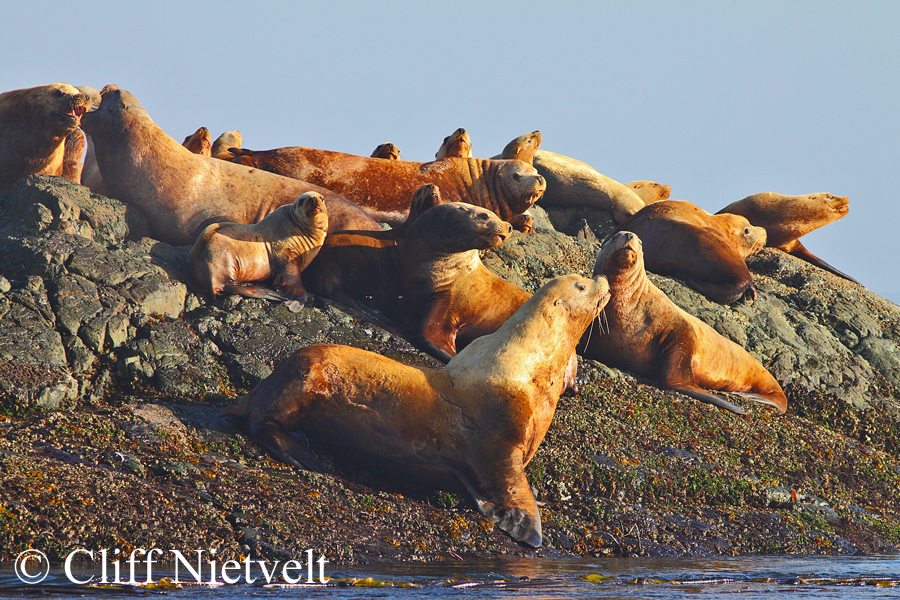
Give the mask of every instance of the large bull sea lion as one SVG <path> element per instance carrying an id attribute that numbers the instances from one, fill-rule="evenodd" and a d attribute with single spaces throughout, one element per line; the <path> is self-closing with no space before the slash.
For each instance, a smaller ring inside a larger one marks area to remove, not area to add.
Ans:
<path id="1" fill-rule="evenodd" d="M 90 104 L 86 95 L 78 89 L 64 82 L 10 91 L 0 94 L 0 191 L 7 190 L 17 180 L 32 174 L 63 175 L 66 138 L 75 132 Z"/>
<path id="2" fill-rule="evenodd" d="M 425 163 L 395 160 L 385 160 L 301 147 L 290 147 L 266 151 L 252 151 L 243 149 L 234 162 L 303 180 L 330 189 L 359 204 L 375 219 L 393 224 L 401 223 L 408 215 L 410 198 L 419 187 L 431 183 L 437 185 L 446 201 L 465 202 L 489 209 L 506 221 L 526 211 L 544 193 L 545 181 L 530 165 L 518 160 L 502 160 L 447 158 Z"/>
<path id="3" fill-rule="evenodd" d="M 321 462 L 288 433 L 298 430 L 344 456 L 417 484 L 444 489 L 468 491 L 478 510 L 514 539 L 536 547 L 542 542 L 540 515 L 524 470 L 542 441 L 552 419 L 562 390 L 565 368 L 582 333 L 597 315 L 610 294 L 606 279 L 567 275 L 549 281 L 494 333 L 476 339 L 442 369 L 414 368 L 371 352 L 345 346 L 313 345 L 296 352 L 236 404 L 222 413 L 245 420 L 252 435 L 279 459 L 295 467 L 321 469 Z"/>

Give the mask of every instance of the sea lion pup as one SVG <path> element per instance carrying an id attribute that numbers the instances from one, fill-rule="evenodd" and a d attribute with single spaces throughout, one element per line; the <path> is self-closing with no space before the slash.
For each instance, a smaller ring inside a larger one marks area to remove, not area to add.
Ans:
<path id="1" fill-rule="evenodd" d="M 79 127 L 83 115 L 91 104 L 85 94 L 73 86 L 62 83 L 41 86 L 10 91 L 0 94 L 0 191 L 8 190 L 13 182 L 32 174 L 62 176 L 63 170 L 66 138 Z"/>
<path id="2" fill-rule="evenodd" d="M 731 219 L 714 218 L 692 204 L 681 201 L 661 201 L 647 206 L 620 225 L 609 236 L 624 230 L 638 234 L 643 243 L 643 261 L 649 271 L 661 275 L 680 278 L 691 287 L 717 302 L 727 304 L 743 299 L 754 300 L 756 293 L 752 278 L 743 257 L 744 254 L 765 244 L 764 230 L 752 227 L 739 251 L 738 242 L 722 229 Z"/>
<path id="3" fill-rule="evenodd" d="M 604 311 L 608 324 L 608 334 L 601 336 L 584 336 L 578 352 L 583 356 L 658 381 L 664 386 L 706 403 L 740 414 L 744 411 L 719 397 L 706 392 L 703 387 L 737 394 L 773 406 L 782 412 L 786 412 L 787 400 L 780 386 L 771 374 L 742 347 L 723 337 L 708 325 L 678 307 L 645 276 L 641 239 L 632 232 L 623 231 L 611 235 L 598 253 L 595 261 L 594 274 L 607 276 L 612 295 Z"/>
<path id="4" fill-rule="evenodd" d="M 470 137 L 464 128 L 459 128 L 450 135 L 444 138 L 443 142 L 439 149 L 435 155 L 435 159 L 439 159 L 451 157 L 464 158 L 472 158 L 472 145 Z"/>
<path id="5" fill-rule="evenodd" d="M 658 201 L 670 199 L 671 187 L 667 185 L 647 180 L 638 180 L 624 184 L 637 194 L 645 204 L 650 204 Z"/>
<path id="6" fill-rule="evenodd" d="M 242 145 L 242 136 L 239 130 L 231 130 L 223 133 L 213 142 L 210 155 L 214 158 L 225 160 L 230 160 L 237 155 L 229 150 L 232 148 L 240 148 Z"/>
<path id="7" fill-rule="evenodd" d="M 384 143 L 376 147 L 376 148 L 370 156 L 373 158 L 377 158 L 389 160 L 400 160 L 400 152 L 398 147 L 391 143 Z"/>
<path id="8" fill-rule="evenodd" d="M 197 131 L 185 138 L 182 145 L 190 151 L 195 154 L 206 156 L 211 156 L 211 136 L 209 130 L 205 127 L 200 127 Z"/>
<path id="9" fill-rule="evenodd" d="M 322 470 L 322 463 L 288 433 L 297 429 L 351 460 L 362 461 L 392 476 L 437 489 L 467 490 L 479 511 L 514 539 L 537 548 L 542 542 L 540 515 L 524 470 L 549 428 L 563 385 L 563 373 L 580 336 L 608 300 L 609 288 L 605 279 L 565 275 L 549 281 L 494 333 L 476 339 L 441 369 L 408 366 L 372 352 L 346 346 L 314 344 L 296 352 L 222 415 L 237 417 L 248 424 L 250 434 L 280 460 L 295 467 Z"/>
<path id="10" fill-rule="evenodd" d="M 256 224 L 214 223 L 208 226 L 197 239 L 188 255 L 188 263 L 193 277 L 213 300 L 222 290 L 246 296 L 282 299 L 261 286 L 239 286 L 234 284 L 271 280 L 275 289 L 299 300 L 305 300 L 306 294 L 300 275 L 317 254 L 325 239 L 328 226 L 328 220 L 324 198 L 315 192 L 308 192 L 298 197 L 292 204 L 280 206 Z"/>
<path id="11" fill-rule="evenodd" d="M 64 143 L 64 152 L 61 176 L 75 183 L 81 183 L 81 175 L 83 167 L 82 158 L 85 149 L 86 141 L 85 134 L 79 129 L 77 129 L 66 137 Z"/>
<path id="12" fill-rule="evenodd" d="M 532 164 L 547 181 L 545 192 L 540 200 L 541 206 L 584 206 L 602 209 L 612 213 L 617 223 L 621 223 L 641 209 L 645 205 L 642 199 L 631 189 L 615 180 L 601 174 L 587 164 L 572 158 L 539 149 L 541 139 L 539 131 L 518 137 L 509 143 L 500 157 L 506 159 L 516 156 L 526 156 L 533 152 Z"/>
<path id="13" fill-rule="evenodd" d="M 777 248 L 841 277 L 858 284 L 856 280 L 833 267 L 808 251 L 797 238 L 841 218 L 849 212 L 849 202 L 848 198 L 821 193 L 799 196 L 789 196 L 768 192 L 752 195 L 731 204 L 720 210 L 718 214 L 727 213 L 745 216 L 751 223 L 765 228 L 768 236 L 767 246 Z"/>
<path id="14" fill-rule="evenodd" d="M 329 233 L 342 230 L 381 230 L 380 226 L 353 203 L 335 193 L 304 182 L 248 168 L 230 162 L 193 154 L 159 128 L 132 94 L 115 86 L 107 86 L 101 93 L 102 100 L 98 109 L 85 115 L 82 126 L 94 145 L 96 158 L 108 195 L 139 208 L 148 218 L 152 237 L 173 245 L 193 244 L 200 232 L 213 222 L 255 223 L 281 205 L 290 203 L 301 194 L 311 191 L 321 193 L 327 206 Z"/>
<path id="15" fill-rule="evenodd" d="M 530 208 L 544 192 L 545 181 L 530 164 L 515 160 L 446 158 L 426 163 L 396 160 L 390 161 L 302 147 L 289 147 L 266 151 L 253 151 L 242 149 L 234 162 L 307 181 L 334 191 L 357 203 L 374 219 L 396 225 L 408 216 L 409 199 L 418 188 L 427 183 L 438 185 L 446 201 L 465 202 L 489 209 L 506 221 Z"/>

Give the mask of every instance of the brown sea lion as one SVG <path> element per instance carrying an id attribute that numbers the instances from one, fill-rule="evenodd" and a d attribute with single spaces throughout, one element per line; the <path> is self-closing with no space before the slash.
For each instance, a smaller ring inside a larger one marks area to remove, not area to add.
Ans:
<path id="1" fill-rule="evenodd" d="M 329 235 L 316 258 L 302 274 L 307 288 L 315 294 L 335 299 L 365 312 L 371 310 L 382 311 L 395 310 L 402 292 L 397 243 L 403 239 L 412 223 L 423 213 L 433 207 L 443 203 L 437 186 L 430 184 L 420 187 L 413 196 L 409 215 L 405 222 L 392 229 L 381 231 L 344 231 Z"/>
<path id="2" fill-rule="evenodd" d="M 91 138 L 100 172 L 108 195 L 139 208 L 148 218 L 153 238 L 175 245 L 192 244 L 200 232 L 213 222 L 256 223 L 279 206 L 289 203 L 305 192 L 316 191 L 324 197 L 328 213 L 329 233 L 342 230 L 380 230 L 380 226 L 353 203 L 330 191 L 308 183 L 241 166 L 230 162 L 193 154 L 159 128 L 132 94 L 108 85 L 101 93 L 102 101 L 98 109 L 85 115 L 82 127 Z"/>
<path id="3" fill-rule="evenodd" d="M 476 339 L 442 369 L 414 368 L 371 352 L 346 346 L 314 345 L 297 351 L 235 405 L 222 412 L 247 422 L 250 433 L 277 458 L 296 467 L 322 470 L 321 462 L 288 433 L 298 429 L 336 453 L 421 486 L 468 491 L 478 510 L 514 539 L 537 548 L 542 542 L 540 515 L 524 470 L 545 436 L 563 388 L 563 373 L 581 334 L 603 307 L 610 293 L 605 279 L 567 275 L 549 281 L 494 333 Z"/>
<path id="4" fill-rule="evenodd" d="M 727 237 L 736 251 L 743 258 L 757 254 L 767 244 L 767 230 L 753 225 L 743 216 L 727 213 L 711 214 L 689 202 L 665 200 L 656 202 L 639 211 L 640 217 L 635 217 L 631 224 L 636 228 L 645 226 L 636 223 L 646 224 L 656 220 L 678 221 L 700 227 L 710 227 L 719 231 Z M 619 229 L 626 230 L 623 224 Z M 635 232 L 640 236 L 640 232 L 628 229 Z"/>
<path id="5" fill-rule="evenodd" d="M 274 288 L 294 298 L 304 301 L 306 294 L 300 275 L 317 254 L 325 239 L 328 226 L 327 212 L 323 196 L 315 192 L 308 192 L 298 197 L 293 203 L 279 207 L 256 224 L 214 223 L 208 226 L 197 239 L 187 256 L 192 276 L 213 299 L 223 291 L 254 297 L 273 297 L 267 289 L 256 286 L 238 286 L 234 283 L 271 281 Z"/>
<path id="6" fill-rule="evenodd" d="M 752 195 L 731 204 L 721 210 L 718 214 L 727 213 L 742 215 L 755 225 L 764 227 L 768 237 L 767 246 L 777 248 L 841 277 L 859 284 L 856 280 L 838 270 L 809 252 L 802 244 L 798 238 L 816 229 L 841 218 L 849 212 L 849 202 L 847 198 L 824 193 L 796 196 L 789 196 L 768 192 Z"/>
<path id="7" fill-rule="evenodd" d="M 76 183 L 81 183 L 81 175 L 83 167 L 82 158 L 83 157 L 86 143 L 86 138 L 83 132 L 79 128 L 65 138 L 63 162 L 61 176 Z"/>
<path id="8" fill-rule="evenodd" d="M 211 136 L 209 130 L 205 127 L 200 127 L 197 131 L 185 138 L 182 145 L 194 154 L 205 156 L 211 156 Z"/>
<path id="9" fill-rule="evenodd" d="M 391 143 L 384 143 L 376 147 L 376 148 L 370 156 L 373 158 L 377 158 L 389 160 L 400 160 L 400 152 L 398 147 Z"/>
<path id="10" fill-rule="evenodd" d="M 444 201 L 465 202 L 489 209 L 506 221 L 528 209 L 544 193 L 545 181 L 529 164 L 515 160 L 499 160 L 447 158 L 425 163 L 405 161 L 390 161 L 302 147 L 291 147 L 265 151 L 252 151 L 243 149 L 234 162 L 296 178 L 328 188 L 359 204 L 375 219 L 393 224 L 401 223 L 408 216 L 410 196 L 422 185 L 433 183 L 440 188 Z"/>
<path id="11" fill-rule="evenodd" d="M 669 199 L 671 191 L 671 187 L 667 185 L 645 180 L 638 180 L 624 184 L 637 194 L 645 204 L 649 204 L 655 202 Z"/>
<path id="12" fill-rule="evenodd" d="M 611 298 L 604 312 L 608 325 L 608 334 L 584 336 L 579 351 L 583 356 L 658 381 L 664 386 L 699 400 L 741 414 L 745 411 L 708 392 L 704 388 L 730 392 L 773 406 L 783 413 L 787 408 L 787 400 L 779 384 L 766 369 L 739 345 L 723 337 L 708 325 L 678 307 L 646 277 L 641 240 L 634 233 L 623 231 L 612 235 L 597 254 L 593 275 L 605 275 L 609 281 Z"/>
<path id="13" fill-rule="evenodd" d="M 451 157 L 462 158 L 472 158 L 472 146 L 470 137 L 464 128 L 458 128 L 449 136 L 445 137 L 442 144 L 436 153 L 434 158 L 439 159 Z"/>
<path id="14" fill-rule="evenodd" d="M 242 136 L 239 130 L 233 130 L 222 133 L 213 143 L 211 149 L 211 157 L 223 160 L 229 160 L 235 157 L 235 154 L 230 151 L 230 148 L 240 148 L 242 145 Z"/>
<path id="15" fill-rule="evenodd" d="M 537 170 L 546 180 L 546 190 L 539 202 L 543 206 L 584 206 L 602 209 L 612 213 L 617 223 L 621 223 L 645 206 L 643 200 L 630 188 L 612 179 L 601 174 L 587 164 L 572 158 L 539 149 L 541 138 L 540 132 L 536 131 L 512 140 L 499 157 L 506 159 L 518 156 L 527 158 L 530 152 L 533 156 L 531 162 Z"/>
<path id="16" fill-rule="evenodd" d="M 91 104 L 85 94 L 73 86 L 63 83 L 39 86 L 0 93 L 0 191 L 7 190 L 17 180 L 32 174 L 41 174 L 62 176 L 65 151 L 65 139 L 79 127 L 82 116 Z"/>
<path id="17" fill-rule="evenodd" d="M 752 278 L 743 257 L 744 253 L 760 247 L 765 243 L 764 233 L 758 228 L 751 228 L 739 250 L 738 243 L 723 231 L 722 223 L 730 223 L 732 219 L 714 218 L 695 206 L 683 201 L 662 201 L 647 205 L 612 232 L 629 231 L 638 235 L 643 243 L 643 260 L 648 270 L 656 274 L 677 277 L 716 302 L 729 304 L 744 298 L 752 300 L 757 296 Z"/>

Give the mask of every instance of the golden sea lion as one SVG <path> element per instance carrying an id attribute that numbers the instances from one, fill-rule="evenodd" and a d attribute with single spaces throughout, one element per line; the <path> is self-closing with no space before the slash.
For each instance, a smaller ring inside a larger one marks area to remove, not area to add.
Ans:
<path id="1" fill-rule="evenodd" d="M 200 127 L 197 131 L 185 138 L 182 145 L 194 154 L 205 156 L 211 156 L 211 136 L 209 130 L 205 127 Z"/>
<path id="2" fill-rule="evenodd" d="M 230 151 L 231 148 L 240 148 L 242 145 L 242 136 L 239 130 L 231 130 L 223 133 L 213 142 L 210 155 L 214 158 L 225 160 L 233 159 L 236 154 Z"/>
<path id="3" fill-rule="evenodd" d="M 756 293 L 752 278 L 743 257 L 759 250 L 765 243 L 765 231 L 751 226 L 745 235 L 743 226 L 730 230 L 738 221 L 732 217 L 713 216 L 685 201 L 660 201 L 646 206 L 612 232 L 629 231 L 638 235 L 643 243 L 643 260 L 648 270 L 656 274 L 681 278 L 690 286 L 717 302 L 729 304 L 745 298 L 751 300 L 755 299 Z"/>
<path id="4" fill-rule="evenodd" d="M 140 209 L 148 219 L 152 237 L 174 245 L 193 244 L 198 234 L 213 222 L 255 223 L 280 206 L 291 202 L 303 193 L 314 191 L 324 196 L 328 214 L 329 233 L 342 230 L 381 230 L 380 226 L 356 205 L 336 193 L 305 182 L 245 167 L 230 162 L 193 154 L 159 128 L 132 94 L 115 86 L 107 86 L 101 93 L 102 100 L 98 109 L 85 115 L 82 125 L 85 132 L 90 136 L 99 170 L 108 195 Z"/>
<path id="5" fill-rule="evenodd" d="M 649 204 L 655 202 L 669 199 L 671 191 L 671 187 L 667 185 L 645 180 L 639 180 L 625 183 L 625 186 L 633 190 L 641 199 L 645 204 Z"/>
<path id="6" fill-rule="evenodd" d="M 442 144 L 436 153 L 434 158 L 439 159 L 451 157 L 464 158 L 472 158 L 472 146 L 470 137 L 464 128 L 459 128 L 453 132 L 450 136 L 445 137 Z"/>
<path id="7" fill-rule="evenodd" d="M 563 374 L 581 334 L 601 310 L 610 294 L 604 277 L 589 279 L 570 274 L 549 281 L 494 333 L 474 340 L 442 369 L 414 368 L 371 352 L 346 346 L 314 345 L 297 351 L 233 406 L 222 412 L 247 422 L 251 435 L 279 459 L 298 468 L 323 469 L 320 461 L 288 433 L 299 430 L 337 453 L 418 485 L 469 492 L 478 510 L 514 539 L 537 548 L 542 542 L 540 515 L 524 470 L 545 436 L 564 386 Z"/>
<path id="8" fill-rule="evenodd" d="M 275 289 L 299 300 L 305 299 L 306 293 L 300 275 L 317 254 L 325 239 L 328 226 L 328 219 L 324 199 L 317 192 L 308 192 L 298 197 L 293 203 L 279 207 L 256 224 L 216 223 L 209 225 L 196 240 L 188 255 L 188 263 L 194 279 L 213 299 L 222 291 L 253 297 L 277 298 L 270 291 L 259 286 L 239 286 L 234 284 L 270 281 Z"/>
<path id="9" fill-rule="evenodd" d="M 398 147 L 391 143 L 384 143 L 376 147 L 376 148 L 370 156 L 373 158 L 377 158 L 391 160 L 400 160 L 400 152 Z"/>
<path id="10" fill-rule="evenodd" d="M 334 191 L 359 204 L 375 219 L 393 224 L 401 223 L 408 215 L 410 198 L 420 186 L 431 183 L 437 185 L 446 201 L 465 202 L 489 209 L 506 221 L 526 211 L 544 193 L 545 181 L 529 164 L 515 160 L 499 160 L 447 158 L 425 163 L 376 159 L 335 152 L 299 147 L 291 147 L 265 151 L 252 151 L 243 149 L 234 162 L 307 181 Z"/>
<path id="11" fill-rule="evenodd" d="M 645 206 L 643 200 L 631 189 L 615 180 L 601 174 L 587 164 L 572 158 L 539 149 L 542 138 L 540 132 L 536 131 L 511 140 L 499 157 L 506 159 L 516 157 L 531 163 L 546 180 L 546 190 L 539 202 L 543 206 L 584 206 L 602 209 L 612 213 L 617 223 L 621 223 Z M 530 154 L 533 160 L 527 160 Z"/>
<path id="12" fill-rule="evenodd" d="M 606 275 L 610 286 L 611 297 L 604 312 L 609 327 L 606 335 L 585 335 L 579 351 L 582 356 L 658 381 L 664 386 L 706 403 L 740 414 L 744 411 L 719 397 L 708 393 L 703 388 L 730 392 L 773 406 L 782 412 L 786 412 L 787 400 L 780 386 L 771 374 L 742 347 L 723 337 L 703 322 L 678 307 L 645 276 L 641 239 L 632 232 L 621 231 L 608 238 L 596 257 L 594 275 Z"/>
<path id="13" fill-rule="evenodd" d="M 768 192 L 749 196 L 733 203 L 722 209 L 719 213 L 730 213 L 745 216 L 751 223 L 765 228 L 768 236 L 767 246 L 777 248 L 841 277 L 858 284 L 856 280 L 838 270 L 809 252 L 797 238 L 841 218 L 849 212 L 849 202 L 847 198 L 824 193 L 796 196 L 789 196 Z"/>
<path id="14" fill-rule="evenodd" d="M 0 192 L 9 189 L 13 182 L 32 174 L 63 175 L 66 138 L 75 132 L 90 104 L 86 95 L 78 89 L 64 82 L 10 91 L 0 94 Z"/>

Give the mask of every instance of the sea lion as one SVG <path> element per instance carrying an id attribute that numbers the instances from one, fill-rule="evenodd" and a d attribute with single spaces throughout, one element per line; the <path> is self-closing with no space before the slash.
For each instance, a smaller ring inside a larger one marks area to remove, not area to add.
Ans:
<path id="1" fill-rule="evenodd" d="M 290 147 L 266 151 L 241 150 L 234 162 L 303 180 L 332 190 L 359 204 L 373 218 L 393 225 L 402 222 L 408 215 L 409 199 L 418 188 L 431 182 L 437 185 L 446 201 L 465 202 L 489 209 L 506 221 L 528 209 L 544 193 L 545 181 L 529 164 L 515 160 L 446 158 L 426 163 L 395 160 L 390 161 L 302 147 Z"/>
<path id="2" fill-rule="evenodd" d="M 741 215 L 754 224 L 765 228 L 768 237 L 767 246 L 777 248 L 841 277 L 858 284 L 856 280 L 833 267 L 809 252 L 802 244 L 798 238 L 816 229 L 841 218 L 849 212 L 849 202 L 847 198 L 825 193 L 820 193 L 798 196 L 789 196 L 768 192 L 752 195 L 731 204 L 720 210 L 718 214 L 727 213 Z"/>
<path id="3" fill-rule="evenodd" d="M 236 155 L 230 151 L 230 148 L 240 148 L 242 145 L 242 136 L 239 130 L 233 130 L 222 133 L 213 143 L 211 149 L 211 156 L 223 160 L 230 160 Z"/>
<path id="4" fill-rule="evenodd" d="M 537 170 L 546 180 L 546 190 L 539 202 L 543 206 L 584 206 L 602 209 L 612 213 L 617 223 L 621 223 L 645 206 L 643 200 L 631 189 L 615 180 L 601 174 L 587 164 L 572 158 L 539 149 L 541 141 L 540 132 L 536 131 L 512 140 L 499 156 L 505 159 L 533 155 L 531 162 Z"/>
<path id="5" fill-rule="evenodd" d="M 608 326 L 607 335 L 584 336 L 578 352 L 583 356 L 658 381 L 664 386 L 701 401 L 741 414 L 743 410 L 704 390 L 706 388 L 733 393 L 773 406 L 783 413 L 787 408 L 787 400 L 780 386 L 771 374 L 742 347 L 723 337 L 708 325 L 678 307 L 645 276 L 641 239 L 632 232 L 622 231 L 609 237 L 595 258 L 594 275 L 606 275 L 610 286 L 611 297 L 604 312 Z"/>
<path id="6" fill-rule="evenodd" d="M 182 145 L 190 151 L 195 154 L 206 156 L 211 156 L 211 136 L 209 130 L 205 127 L 201 127 L 191 135 L 185 138 Z"/>
<path id="7" fill-rule="evenodd" d="M 643 243 L 643 260 L 648 271 L 661 275 L 677 277 L 716 302 L 729 304 L 744 298 L 754 301 L 756 293 L 752 278 L 743 257 L 760 249 L 765 243 L 764 230 L 751 227 L 745 237 L 742 228 L 732 236 L 726 225 L 736 220 L 729 218 L 714 217 L 690 203 L 679 201 L 661 201 L 646 206 L 619 226 L 610 235 L 627 230 L 638 235 Z"/>
<path id="8" fill-rule="evenodd" d="M 213 222 L 256 223 L 279 206 L 289 203 L 305 192 L 316 191 L 324 197 L 328 213 L 329 233 L 342 230 L 380 230 L 380 226 L 353 203 L 333 192 L 308 183 L 241 166 L 230 162 L 193 154 L 159 128 L 132 94 L 115 86 L 107 86 L 101 93 L 102 100 L 98 109 L 85 115 L 82 127 L 91 138 L 100 172 L 108 195 L 139 208 L 148 218 L 152 237 L 173 245 L 193 244 L 198 234 Z"/>
<path id="9" fill-rule="evenodd" d="M 66 137 L 64 143 L 64 152 L 61 176 L 75 183 L 81 183 L 81 175 L 83 167 L 82 158 L 85 149 L 86 141 L 85 134 L 79 129 L 77 129 Z"/>
<path id="10" fill-rule="evenodd" d="M 0 191 L 8 190 L 13 182 L 32 174 L 41 174 L 62 176 L 64 167 L 65 139 L 79 128 L 82 117 L 90 104 L 86 94 L 65 82 L 40 86 L 10 91 L 0 94 Z"/>
<path id="11" fill-rule="evenodd" d="M 400 160 L 400 152 L 398 147 L 391 143 L 384 143 L 376 147 L 376 148 L 370 156 L 373 158 L 377 158 L 389 160 Z"/>
<path id="12" fill-rule="evenodd" d="M 713 215 L 693 204 L 686 201 L 661 200 L 645 207 L 632 220 L 628 226 L 636 229 L 629 229 L 623 224 L 617 229 L 633 231 L 640 236 L 642 229 L 652 222 L 658 220 L 678 221 L 700 227 L 710 227 L 719 231 L 728 238 L 732 246 L 742 258 L 755 255 L 765 247 L 767 242 L 767 230 L 753 225 L 743 216 L 727 213 L 718 213 Z"/>
<path id="13" fill-rule="evenodd" d="M 472 158 L 472 146 L 470 137 L 464 128 L 459 128 L 450 135 L 444 138 L 443 142 L 439 149 L 435 155 L 435 159 L 439 159 L 451 157 L 464 158 Z"/>
<path id="14" fill-rule="evenodd" d="M 637 194 L 646 205 L 657 201 L 666 200 L 670 197 L 671 187 L 667 185 L 645 180 L 638 180 L 624 184 Z"/>
<path id="15" fill-rule="evenodd" d="M 411 367 L 371 352 L 347 346 L 314 345 L 298 350 L 223 415 L 237 417 L 248 424 L 251 435 L 281 461 L 299 468 L 322 470 L 321 462 L 288 433 L 297 429 L 339 454 L 419 485 L 469 492 L 478 510 L 516 540 L 537 547 L 542 541 L 540 515 L 524 470 L 543 439 L 551 421 L 563 386 L 563 373 L 580 336 L 602 308 L 610 294 L 606 279 L 565 275 L 549 281 L 494 333 L 476 339 L 441 369 Z"/>
<path id="16" fill-rule="evenodd" d="M 293 203 L 279 207 L 256 224 L 214 223 L 208 226 L 197 239 L 189 253 L 188 262 L 193 277 L 213 300 L 222 290 L 246 296 L 274 298 L 270 291 L 258 286 L 242 286 L 232 285 L 247 282 L 259 282 L 271 280 L 274 288 L 296 299 L 305 300 L 306 294 L 300 275 L 317 254 L 325 239 L 328 226 L 328 218 L 323 196 L 315 192 L 308 192 L 298 197 Z"/>
<path id="17" fill-rule="evenodd" d="M 310 292 L 340 301 L 372 316 L 371 310 L 382 312 L 396 310 L 402 291 L 397 243 L 405 238 L 410 225 L 423 213 L 433 207 L 443 203 L 438 187 L 429 183 L 417 190 L 412 199 L 410 213 L 405 222 L 392 229 L 375 231 L 344 231 L 329 235 L 316 258 L 303 273 L 303 280 Z"/>

